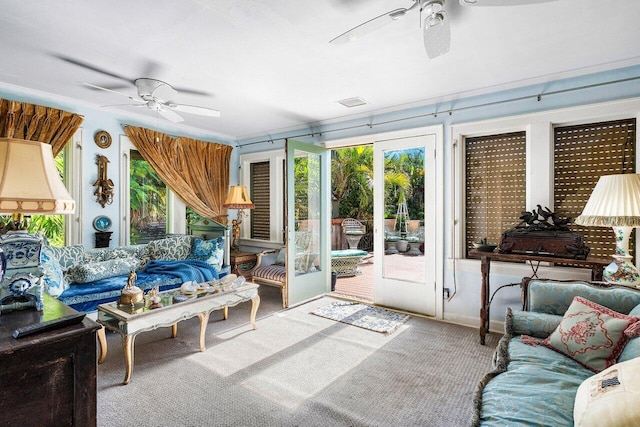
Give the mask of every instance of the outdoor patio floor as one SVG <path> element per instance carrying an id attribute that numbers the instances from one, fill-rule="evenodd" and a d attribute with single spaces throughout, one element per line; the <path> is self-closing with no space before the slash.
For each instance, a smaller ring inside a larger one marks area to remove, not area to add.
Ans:
<path id="1" fill-rule="evenodd" d="M 362 273 L 361 275 L 342 277 L 337 278 L 334 295 L 369 302 L 373 302 L 374 294 L 374 259 L 373 252 L 369 252 L 358 265 Z M 419 280 L 425 274 L 419 270 L 423 269 L 423 258 L 410 256 L 399 254 L 385 256 L 391 257 L 387 265 L 392 269 L 397 269 L 402 270 L 405 275 L 409 272 L 410 276 Z"/>

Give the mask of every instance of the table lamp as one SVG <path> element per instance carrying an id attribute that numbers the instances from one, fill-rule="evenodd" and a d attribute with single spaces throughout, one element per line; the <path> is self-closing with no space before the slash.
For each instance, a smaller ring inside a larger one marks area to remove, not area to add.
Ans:
<path id="1" fill-rule="evenodd" d="M 634 227 L 640 226 L 640 174 L 618 174 L 602 176 L 596 185 L 581 215 L 575 220 L 575 224 L 587 226 L 612 227 L 616 241 L 616 248 L 613 262 L 604 269 L 603 274 L 604 280 L 611 284 L 630 286 L 640 286 L 640 273 L 632 262 L 632 258 L 629 254 L 629 237 Z"/>
<path id="2" fill-rule="evenodd" d="M 64 186 L 55 164 L 51 145 L 39 142 L 10 138 L 0 138 L 0 212 L 4 214 L 13 214 L 14 225 L 24 224 L 23 214 L 72 214 L 75 210 L 75 203 Z M 28 233 L 19 225 L 16 230 L 8 232 L 0 237 L 0 246 L 3 252 L 1 258 L 5 257 L 0 274 L 0 312 L 31 307 L 42 310 L 42 290 L 40 264 L 40 255 L 42 247 L 42 238 Z"/>
<path id="3" fill-rule="evenodd" d="M 239 250 L 240 225 L 244 216 L 249 215 L 243 211 L 246 209 L 253 209 L 255 206 L 250 199 L 247 192 L 246 186 L 237 185 L 239 186 L 231 186 L 227 197 L 223 207 L 230 209 L 238 209 L 237 219 L 232 221 L 233 239 L 231 247 L 232 250 Z"/>

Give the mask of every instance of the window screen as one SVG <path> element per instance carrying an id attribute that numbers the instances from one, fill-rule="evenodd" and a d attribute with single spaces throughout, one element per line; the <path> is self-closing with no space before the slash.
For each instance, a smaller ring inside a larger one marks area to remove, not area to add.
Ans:
<path id="1" fill-rule="evenodd" d="M 625 173 L 635 173 L 635 119 L 625 120 L 556 128 L 554 139 L 554 211 L 560 216 L 574 219 L 581 214 L 600 176 Z M 572 224 L 571 229 L 579 233 L 584 237 L 586 245 L 591 248 L 589 255 L 607 257 L 615 253 L 615 243 L 612 229 L 603 227 L 585 227 Z M 630 253 L 634 254 L 634 234 L 630 240 Z"/>
<path id="2" fill-rule="evenodd" d="M 251 213 L 251 239 L 270 240 L 270 163 L 266 161 L 262 162 L 251 163 L 250 169 L 251 191 L 250 197 L 255 206 Z"/>
<path id="3" fill-rule="evenodd" d="M 526 140 L 525 131 L 513 133 L 469 138 L 465 139 L 466 149 L 466 233 L 465 242 L 467 251 L 473 248 L 472 243 L 485 238 L 491 243 L 500 243 L 501 233 L 515 226 L 520 222 L 519 218 L 526 207 Z"/>

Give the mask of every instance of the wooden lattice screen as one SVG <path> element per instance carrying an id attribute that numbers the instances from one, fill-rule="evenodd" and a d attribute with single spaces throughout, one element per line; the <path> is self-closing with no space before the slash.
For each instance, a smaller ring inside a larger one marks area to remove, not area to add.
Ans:
<path id="1" fill-rule="evenodd" d="M 635 119 L 624 120 L 555 128 L 554 147 L 554 210 L 559 216 L 575 218 L 580 215 L 590 196 L 600 176 L 624 173 L 635 173 Z M 587 246 L 591 247 L 590 256 L 608 257 L 615 252 L 615 243 L 611 228 L 595 227 L 585 227 L 572 224 L 571 229 L 583 235 Z M 629 251 L 634 254 L 634 235 L 632 234 Z"/>
<path id="2" fill-rule="evenodd" d="M 517 225 L 522 212 L 526 209 L 526 143 L 525 131 L 512 133 L 478 137 L 466 138 L 466 220 L 465 225 L 466 235 L 465 242 L 467 251 L 473 248 L 472 243 L 485 238 L 491 243 L 499 243 L 502 232 Z"/>
<path id="3" fill-rule="evenodd" d="M 256 207 L 251 211 L 251 238 L 263 240 L 270 240 L 270 165 L 268 161 L 262 162 L 251 163 L 250 175 L 251 183 L 251 200 Z"/>

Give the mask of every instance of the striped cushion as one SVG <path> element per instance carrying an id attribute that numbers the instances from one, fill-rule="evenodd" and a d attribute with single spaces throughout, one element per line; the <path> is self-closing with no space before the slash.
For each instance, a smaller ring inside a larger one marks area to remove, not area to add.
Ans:
<path id="1" fill-rule="evenodd" d="M 284 282 L 286 274 L 286 270 L 284 266 L 276 265 L 269 265 L 265 266 L 261 266 L 256 269 L 253 274 L 253 277 L 261 278 L 276 281 Z"/>

